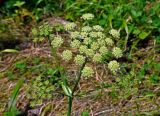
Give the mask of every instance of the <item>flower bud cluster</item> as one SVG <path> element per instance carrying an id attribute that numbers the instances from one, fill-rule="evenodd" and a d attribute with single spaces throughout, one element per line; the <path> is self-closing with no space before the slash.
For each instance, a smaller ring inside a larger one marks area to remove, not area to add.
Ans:
<path id="1" fill-rule="evenodd" d="M 67 61 L 71 60 L 72 58 L 72 52 L 69 50 L 65 50 L 64 52 L 63 50 L 62 57 L 63 59 Z"/>
<path id="2" fill-rule="evenodd" d="M 120 34 L 117 30 L 113 29 L 111 29 L 109 33 L 115 38 L 120 38 Z"/>
<path id="3" fill-rule="evenodd" d="M 118 71 L 120 67 L 119 63 L 115 60 L 111 61 L 108 63 L 108 67 L 113 73 L 117 73 L 115 72 Z"/>
<path id="4" fill-rule="evenodd" d="M 63 40 L 61 36 L 56 36 L 55 38 L 54 36 L 53 42 L 52 40 L 51 44 L 53 48 L 57 48 L 60 47 L 63 42 Z"/>
<path id="5" fill-rule="evenodd" d="M 71 31 L 75 29 L 76 25 L 76 24 L 72 22 L 73 23 L 67 23 L 64 27 L 65 30 L 67 31 Z"/>
<path id="6" fill-rule="evenodd" d="M 89 13 L 85 13 L 87 14 L 82 15 L 82 19 L 87 20 L 92 20 L 94 17 L 94 15 Z"/>
<path id="7" fill-rule="evenodd" d="M 92 77 L 94 73 L 93 69 L 90 67 L 86 67 L 88 66 L 84 67 L 84 69 L 82 71 L 82 76 L 85 77 Z"/>

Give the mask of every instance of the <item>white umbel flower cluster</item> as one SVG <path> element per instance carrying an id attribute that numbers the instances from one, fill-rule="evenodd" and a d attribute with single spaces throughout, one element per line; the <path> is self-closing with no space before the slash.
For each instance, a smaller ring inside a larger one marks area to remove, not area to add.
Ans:
<path id="1" fill-rule="evenodd" d="M 85 61 L 85 57 L 82 55 L 77 55 L 74 60 L 77 65 L 82 65 Z"/>
<path id="2" fill-rule="evenodd" d="M 120 34 L 117 30 L 113 29 L 110 30 L 109 33 L 112 36 L 108 37 L 107 38 L 107 34 L 105 33 L 103 28 L 99 25 L 89 26 L 87 22 L 88 20 L 92 20 L 94 17 L 94 15 L 89 13 L 82 15 L 82 19 L 86 20 L 85 21 L 84 25 L 82 27 L 78 28 L 75 23 L 70 23 L 66 25 L 64 27 L 66 31 L 69 31 L 71 39 L 70 40 L 70 47 L 73 48 L 75 56 L 74 59 L 75 64 L 82 66 L 86 61 L 98 63 L 102 63 L 108 60 L 109 60 L 110 57 L 118 58 L 122 57 L 122 51 L 120 48 L 116 47 L 113 48 L 114 44 L 113 38 L 120 38 Z M 116 73 L 118 71 L 119 67 L 119 63 L 115 60 L 108 62 L 108 68 L 114 73 Z M 87 77 L 93 76 L 94 73 L 92 68 L 90 67 L 84 67 L 84 69 L 82 71 L 82 76 Z M 62 54 L 62 58 L 67 61 L 71 60 L 73 55 L 71 51 L 69 50 L 64 50 Z M 60 44 L 57 44 L 55 41 L 56 46 L 61 46 L 59 45 L 63 43 L 61 41 Z M 51 43 L 54 44 L 54 43 L 55 42 Z"/>
<path id="3" fill-rule="evenodd" d="M 103 31 L 104 30 L 100 25 L 96 25 L 92 27 L 94 28 L 93 29 L 96 31 Z"/>
<path id="4" fill-rule="evenodd" d="M 72 58 L 72 52 L 69 50 L 65 50 L 64 52 L 63 50 L 62 57 L 63 59 L 67 61 L 71 60 Z"/>
<path id="5" fill-rule="evenodd" d="M 119 63 L 115 60 L 111 61 L 108 63 L 108 67 L 113 73 L 117 73 L 115 72 L 118 71 L 120 67 Z"/>
<path id="6" fill-rule="evenodd" d="M 72 41 L 70 45 L 72 48 L 79 48 L 80 44 L 81 44 L 80 41 L 75 39 L 75 40 Z"/>
<path id="7" fill-rule="evenodd" d="M 75 29 L 76 25 L 75 23 L 67 23 L 64 27 L 65 30 L 67 31 L 71 31 Z"/>
<path id="8" fill-rule="evenodd" d="M 84 69 L 82 71 L 82 76 L 85 77 L 92 77 L 94 73 L 93 69 L 90 67 L 86 67 L 88 66 L 84 67 Z"/>
<path id="9" fill-rule="evenodd" d="M 88 32 L 92 31 L 92 28 L 89 26 L 86 26 L 82 27 L 82 29 L 83 32 Z"/>
<path id="10" fill-rule="evenodd" d="M 93 57 L 93 61 L 96 62 L 100 63 L 102 60 L 102 55 L 98 53 L 96 53 Z"/>
<path id="11" fill-rule="evenodd" d="M 81 34 L 77 31 L 73 31 L 75 32 L 71 32 L 70 35 L 72 39 L 78 38 L 80 35 L 78 34 Z"/>
<path id="12" fill-rule="evenodd" d="M 116 47 L 114 48 L 113 49 L 112 54 L 117 58 L 118 58 L 122 57 L 123 53 L 122 55 L 122 50 L 120 48 Z"/>
<path id="13" fill-rule="evenodd" d="M 105 41 L 107 45 L 112 46 L 114 43 L 112 39 L 108 38 L 106 38 Z"/>
<path id="14" fill-rule="evenodd" d="M 53 42 L 52 40 L 51 44 L 53 48 L 57 48 L 60 47 L 63 42 L 63 40 L 61 36 L 56 36 L 55 38 L 54 36 Z"/>
<path id="15" fill-rule="evenodd" d="M 117 30 L 113 29 L 111 29 L 109 33 L 115 38 L 120 38 L 120 34 Z"/>
<path id="16" fill-rule="evenodd" d="M 82 15 L 82 19 L 87 20 L 92 20 L 94 17 L 94 15 L 90 13 L 85 13 L 87 14 Z"/>

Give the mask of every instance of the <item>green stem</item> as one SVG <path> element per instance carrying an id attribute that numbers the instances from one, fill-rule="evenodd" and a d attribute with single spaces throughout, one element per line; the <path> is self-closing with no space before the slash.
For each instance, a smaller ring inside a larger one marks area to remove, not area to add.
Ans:
<path id="1" fill-rule="evenodd" d="M 68 97 L 69 102 L 68 100 L 69 104 L 68 102 L 68 111 L 67 116 L 71 116 L 72 108 L 72 104 L 74 97 L 74 93 L 76 90 L 78 86 L 80 79 L 81 79 L 82 71 L 84 68 L 86 64 L 87 60 L 86 58 L 84 63 L 83 63 L 77 76 L 76 82 L 73 88 L 71 96 Z"/>
<path id="2" fill-rule="evenodd" d="M 73 97 L 68 97 L 68 103 L 69 101 L 68 106 L 68 112 L 67 116 L 71 116 L 72 106 Z"/>

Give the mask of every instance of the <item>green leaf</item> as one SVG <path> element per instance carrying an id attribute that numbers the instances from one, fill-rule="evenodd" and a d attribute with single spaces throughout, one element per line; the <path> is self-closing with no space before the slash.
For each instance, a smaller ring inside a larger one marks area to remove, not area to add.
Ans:
<path id="1" fill-rule="evenodd" d="M 16 107 L 16 99 L 18 95 L 20 89 L 23 83 L 23 79 L 22 79 L 18 81 L 14 89 L 10 100 L 8 105 L 8 109 L 7 112 L 3 113 L 6 115 L 4 116 L 14 116 L 18 114 L 18 111 Z"/>
<path id="2" fill-rule="evenodd" d="M 16 53 L 20 52 L 14 49 L 6 49 L 0 52 L 4 53 L 6 52 L 7 53 Z"/>
<path id="3" fill-rule="evenodd" d="M 139 36 L 140 39 L 144 39 L 150 34 L 148 33 L 143 31 L 143 32 L 140 33 Z"/>
<path id="4" fill-rule="evenodd" d="M 71 89 L 66 85 L 65 86 L 62 82 L 61 86 L 62 84 L 62 88 L 66 95 L 71 97 L 72 93 Z"/>
<path id="5" fill-rule="evenodd" d="M 81 116 L 89 116 L 89 112 L 87 111 L 83 111 L 81 114 Z"/>

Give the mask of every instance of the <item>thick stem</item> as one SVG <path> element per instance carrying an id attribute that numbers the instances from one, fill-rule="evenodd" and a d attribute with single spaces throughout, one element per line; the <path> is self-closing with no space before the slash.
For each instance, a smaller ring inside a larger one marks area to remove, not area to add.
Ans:
<path id="1" fill-rule="evenodd" d="M 73 88 L 71 96 L 68 97 L 69 102 L 68 100 L 69 104 L 68 102 L 68 112 L 67 116 L 71 116 L 72 108 L 72 104 L 74 97 L 74 93 L 76 90 L 78 86 L 80 79 L 81 79 L 82 71 L 84 68 L 86 64 L 87 60 L 86 58 L 85 61 L 82 65 L 76 79 L 76 82 Z"/>

